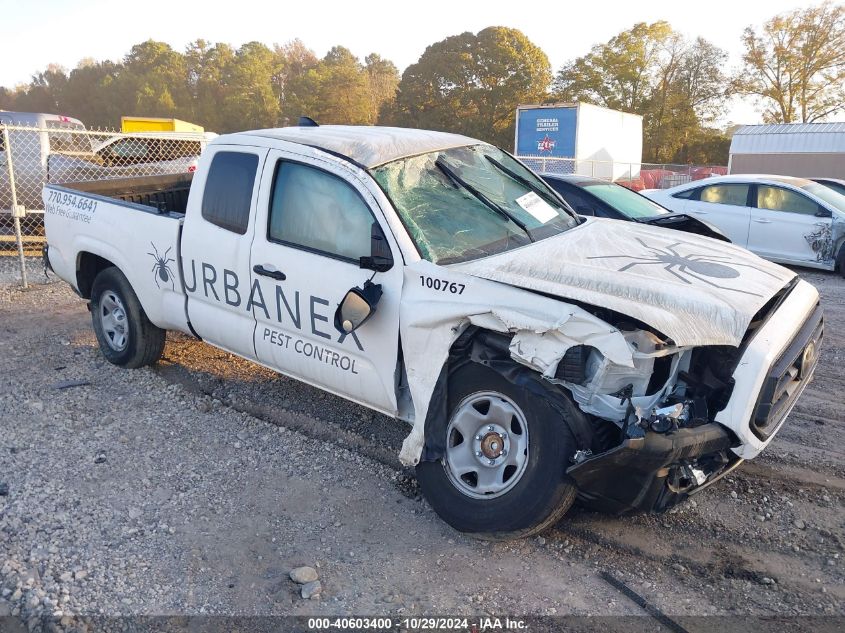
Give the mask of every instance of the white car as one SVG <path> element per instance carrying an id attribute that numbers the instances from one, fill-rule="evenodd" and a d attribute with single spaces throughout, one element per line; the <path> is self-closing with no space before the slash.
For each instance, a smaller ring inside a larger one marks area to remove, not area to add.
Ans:
<path id="1" fill-rule="evenodd" d="M 743 246 L 760 256 L 776 262 L 845 272 L 845 195 L 825 185 L 806 179 L 772 175 L 754 175 L 744 174 L 713 177 L 663 190 L 646 190 L 643 194 L 673 211 L 691 214 L 720 228 L 736 245 Z"/>
<path id="2" fill-rule="evenodd" d="M 192 173 L 196 170 L 200 156 L 207 146 L 217 135 L 213 133 L 144 132 L 128 135 L 121 134 L 94 143 L 90 154 L 69 156 L 59 155 L 51 157 L 48 170 L 48 181 L 56 183 L 63 183 L 170 174 Z"/>
<path id="3" fill-rule="evenodd" d="M 824 332 L 818 291 L 793 272 L 722 241 L 641 224 L 577 216 L 544 182 L 501 149 L 464 136 L 410 129 L 314 125 L 222 135 L 207 147 L 194 174 L 44 187 L 47 264 L 90 303 L 94 330 L 105 358 L 128 369 L 154 363 L 161 357 L 166 330 L 178 330 L 268 367 L 411 424 L 399 460 L 416 466 L 421 490 L 436 511 L 455 529 L 485 535 L 527 535 L 554 524 L 576 498 L 610 511 L 664 510 L 714 483 L 742 461 L 757 456 L 773 438 L 813 374 Z"/>

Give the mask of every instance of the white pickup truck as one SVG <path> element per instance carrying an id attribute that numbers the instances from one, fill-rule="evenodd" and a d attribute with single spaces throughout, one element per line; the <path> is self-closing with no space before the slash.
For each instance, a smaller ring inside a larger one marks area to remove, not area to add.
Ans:
<path id="1" fill-rule="evenodd" d="M 608 511 L 663 510 L 714 483 L 745 459 L 753 458 L 771 441 L 812 376 L 824 330 L 817 290 L 788 270 L 724 242 L 653 227 L 577 216 L 544 182 L 506 152 L 468 137 L 419 130 L 342 126 L 304 126 L 224 135 L 210 143 L 190 184 L 186 176 L 44 187 L 48 266 L 88 301 L 101 351 L 112 364 L 133 368 L 158 361 L 169 329 L 181 332 L 411 424 L 399 458 L 415 468 L 423 493 L 435 511 L 455 529 L 483 536 L 525 536 L 556 523 L 575 499 Z"/>

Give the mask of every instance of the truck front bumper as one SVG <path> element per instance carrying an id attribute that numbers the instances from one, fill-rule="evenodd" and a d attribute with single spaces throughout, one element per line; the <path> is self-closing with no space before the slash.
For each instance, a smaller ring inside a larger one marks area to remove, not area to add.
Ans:
<path id="1" fill-rule="evenodd" d="M 823 317 L 817 290 L 812 285 L 800 280 L 778 308 L 754 334 L 747 343 L 733 375 L 734 387 L 726 407 L 716 415 L 715 420 L 730 429 L 740 442 L 731 450 L 741 459 L 751 459 L 757 456 L 775 436 L 802 392 L 812 378 L 823 336 Z"/>
<path id="2" fill-rule="evenodd" d="M 626 439 L 618 446 L 606 452 L 590 457 L 568 469 L 567 474 L 578 484 L 579 498 L 591 507 L 605 512 L 622 513 L 635 510 L 650 511 L 662 511 L 684 500 L 687 496 L 712 484 L 743 461 L 729 451 L 737 442 L 735 436 L 720 424 L 711 423 L 663 434 L 649 431 L 641 438 Z"/>
<path id="3" fill-rule="evenodd" d="M 824 330 L 824 321 L 817 291 L 809 284 L 800 280 L 776 310 L 746 343 L 733 375 L 734 387 L 726 407 L 716 415 L 715 422 L 664 434 L 647 431 L 644 437 L 626 439 L 617 447 L 586 459 L 568 469 L 566 473 L 578 483 L 580 498 L 596 509 L 618 513 L 632 510 L 661 511 L 706 488 L 732 470 L 744 460 L 757 456 L 780 429 L 803 391 L 811 380 L 818 361 Z"/>

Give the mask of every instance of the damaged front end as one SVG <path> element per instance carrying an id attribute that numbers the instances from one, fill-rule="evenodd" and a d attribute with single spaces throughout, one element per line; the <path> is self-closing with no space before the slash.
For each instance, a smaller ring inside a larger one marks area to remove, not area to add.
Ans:
<path id="1" fill-rule="evenodd" d="M 828 221 L 817 222 L 814 230 L 803 236 L 815 256 L 815 262 L 831 269 L 835 267 L 837 258 L 845 241 L 845 220 L 837 216 Z"/>
<path id="2" fill-rule="evenodd" d="M 577 452 L 567 472 L 577 483 L 581 500 L 590 506 L 607 512 L 620 513 L 633 510 L 663 511 L 682 501 L 689 495 L 710 485 L 741 462 L 729 449 L 739 443 L 731 431 L 714 421 L 714 417 L 727 403 L 733 387 L 732 375 L 739 356 L 737 348 L 726 346 L 679 348 L 652 331 L 619 325 L 633 352 L 633 368 L 616 365 L 594 349 L 569 350 L 559 364 L 552 380 L 568 390 L 577 404 L 591 419 L 594 432 L 591 449 Z"/>
<path id="3" fill-rule="evenodd" d="M 580 499 L 591 507 L 605 512 L 620 513 L 635 510 L 659 512 L 668 509 L 718 480 L 743 461 L 728 450 L 736 441 L 726 428 L 715 422 L 696 427 L 679 429 L 669 432 L 644 431 L 640 437 L 628 437 L 615 447 L 597 455 L 576 455 L 577 463 L 566 471 L 578 485 Z"/>
<path id="4" fill-rule="evenodd" d="M 613 307 L 572 300 L 562 303 L 556 294 L 468 276 L 476 297 L 485 292 L 484 302 L 466 295 L 436 297 L 421 291 L 417 279 L 431 264 L 420 262 L 406 286 L 400 319 L 404 352 L 415 361 L 405 365 L 413 410 L 413 428 L 403 444 L 400 460 L 407 465 L 442 459 L 448 414 L 448 386 L 451 373 L 462 363 L 481 362 L 515 384 L 548 401 L 577 441 L 572 460 L 561 466 L 577 484 L 582 501 L 609 512 L 663 511 L 716 481 L 740 462 L 738 448 L 744 445 L 735 431 L 715 419 L 726 411 L 735 388 L 734 375 L 747 341 L 786 295 L 793 282 L 785 273 L 778 288 L 738 303 L 692 301 L 672 312 L 654 306 L 648 323 L 630 313 L 637 312 L 633 303 Z M 637 295 L 656 303 L 658 299 L 649 287 Z M 492 307 L 487 296 L 497 299 Z"/>
<path id="5" fill-rule="evenodd" d="M 630 364 L 612 360 L 591 345 L 572 345 L 560 357 L 544 356 L 534 333 L 499 334 L 472 327 L 465 331 L 453 349 L 454 359 L 480 363 L 495 369 L 513 383 L 530 388 L 532 382 L 542 381 L 556 385 L 560 393 L 538 390 L 537 395 L 559 401 L 552 404 L 571 429 L 579 447 L 565 471 L 577 483 L 580 501 L 595 509 L 616 514 L 635 510 L 660 512 L 666 510 L 718 480 L 742 461 L 730 449 L 739 443 L 731 431 L 713 420 L 730 398 L 739 349 L 728 346 L 679 348 L 642 324 L 616 324 L 632 352 Z M 432 459 L 440 447 L 429 438 L 425 459 Z"/>

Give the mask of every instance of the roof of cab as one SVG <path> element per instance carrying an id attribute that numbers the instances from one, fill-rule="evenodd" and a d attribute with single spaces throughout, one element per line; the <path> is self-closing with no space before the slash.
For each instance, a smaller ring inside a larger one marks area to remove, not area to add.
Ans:
<path id="1" fill-rule="evenodd" d="M 290 127 L 259 130 L 244 132 L 245 135 L 267 137 L 305 145 L 346 157 L 367 168 L 372 168 L 398 159 L 456 147 L 481 144 L 481 141 L 461 135 L 434 131 L 393 127 L 330 125 L 309 127 Z"/>

